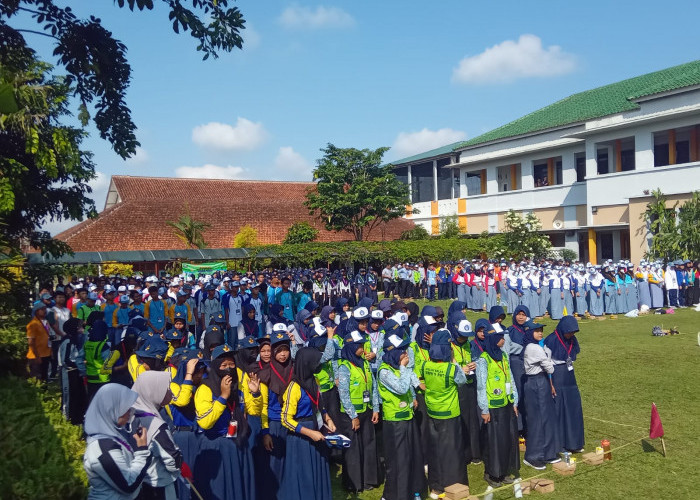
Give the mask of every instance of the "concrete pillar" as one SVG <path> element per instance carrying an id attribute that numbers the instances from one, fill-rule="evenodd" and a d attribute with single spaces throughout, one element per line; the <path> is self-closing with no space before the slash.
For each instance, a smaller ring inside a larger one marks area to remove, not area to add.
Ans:
<path id="1" fill-rule="evenodd" d="M 533 166 L 533 161 L 528 159 L 521 162 L 521 185 L 523 190 L 534 189 Z"/>
<path id="2" fill-rule="evenodd" d="M 570 185 L 576 182 L 577 176 L 576 177 L 575 158 L 575 152 L 568 152 L 562 155 L 562 177 L 563 185 Z"/>
<path id="3" fill-rule="evenodd" d="M 409 198 L 411 203 L 413 203 L 412 196 L 413 189 L 412 188 L 412 172 L 411 165 L 407 165 L 407 181 L 409 188 Z"/>
<path id="4" fill-rule="evenodd" d="M 621 236 L 620 231 L 612 231 L 613 254 L 613 260 L 618 262 L 621 258 L 621 247 L 620 238 Z"/>
<path id="5" fill-rule="evenodd" d="M 586 179 L 594 179 L 597 175 L 597 168 L 596 147 L 594 142 L 590 140 L 587 140 L 585 145 L 586 163 Z"/>
<path id="6" fill-rule="evenodd" d="M 437 164 L 437 160 L 433 160 L 432 165 L 433 163 L 433 192 L 434 190 L 433 200 L 437 201 L 438 199 L 438 179 Z"/>
<path id="7" fill-rule="evenodd" d="M 598 260 L 597 257 L 597 250 L 596 231 L 592 228 L 588 228 L 588 239 L 589 261 L 591 264 L 596 265 Z"/>
<path id="8" fill-rule="evenodd" d="M 455 193 L 455 169 L 450 169 L 451 183 L 451 198 L 453 199 L 458 197 L 459 193 Z"/>
<path id="9" fill-rule="evenodd" d="M 579 253 L 578 236 L 576 231 L 567 231 L 565 234 L 565 248 L 574 251 L 580 259 Z"/>
<path id="10" fill-rule="evenodd" d="M 497 167 L 493 166 L 489 166 L 491 167 L 486 168 L 486 194 L 498 194 L 498 186 Z"/>
<path id="11" fill-rule="evenodd" d="M 639 170 L 652 169 L 654 166 L 654 144 L 653 133 L 650 131 L 643 131 L 635 134 L 635 170 Z"/>

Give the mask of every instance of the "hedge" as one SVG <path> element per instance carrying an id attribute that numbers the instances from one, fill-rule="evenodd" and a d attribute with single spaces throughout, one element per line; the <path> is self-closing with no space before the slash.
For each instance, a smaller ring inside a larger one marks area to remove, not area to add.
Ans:
<path id="1" fill-rule="evenodd" d="M 81 499 L 87 497 L 87 479 L 82 463 L 85 445 L 81 438 L 82 428 L 74 426 L 65 420 L 60 410 L 60 394 L 57 385 L 43 386 L 37 382 L 13 376 L 2 376 L 0 380 L 0 399 L 3 403 L 3 409 L 0 413 L 0 440 L 3 444 L 3 461 L 0 470 L 0 498 L 23 500 L 44 499 Z"/>

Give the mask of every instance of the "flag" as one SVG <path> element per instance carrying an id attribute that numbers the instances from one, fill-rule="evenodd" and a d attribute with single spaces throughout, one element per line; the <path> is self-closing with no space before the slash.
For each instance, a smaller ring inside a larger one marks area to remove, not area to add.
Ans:
<path id="1" fill-rule="evenodd" d="M 193 476 L 191 470 L 184 460 L 182 463 L 181 470 L 181 475 L 185 478 L 191 480 L 193 479 Z"/>
<path id="2" fill-rule="evenodd" d="M 652 403 L 649 437 L 651 439 L 659 438 L 664 436 L 664 432 L 662 424 L 656 405 Z"/>

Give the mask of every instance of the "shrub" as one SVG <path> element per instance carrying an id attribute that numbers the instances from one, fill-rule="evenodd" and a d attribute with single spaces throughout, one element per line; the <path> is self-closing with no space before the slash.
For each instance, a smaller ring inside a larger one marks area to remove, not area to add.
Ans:
<path id="1" fill-rule="evenodd" d="M 282 244 L 297 244 L 308 243 L 316 240 L 318 235 L 319 231 L 306 221 L 302 221 L 300 222 L 296 222 L 289 227 L 285 238 Z"/>

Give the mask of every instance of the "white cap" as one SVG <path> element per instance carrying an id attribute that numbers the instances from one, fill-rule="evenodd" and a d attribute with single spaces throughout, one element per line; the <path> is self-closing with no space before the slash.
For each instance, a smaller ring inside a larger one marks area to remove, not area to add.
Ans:
<path id="1" fill-rule="evenodd" d="M 319 322 L 321 321 L 320 317 L 314 317 L 313 320 L 314 328 L 314 332 L 319 336 L 326 334 L 327 330 L 325 326 L 324 326 Z"/>
<path id="2" fill-rule="evenodd" d="M 283 323 L 277 323 L 273 325 L 273 332 L 287 332 L 287 326 Z"/>
<path id="3" fill-rule="evenodd" d="M 403 340 L 402 338 L 395 334 L 393 334 L 388 337 L 389 342 L 395 347 L 398 347 L 402 344 Z"/>
<path id="4" fill-rule="evenodd" d="M 384 319 L 384 315 L 383 311 L 376 309 L 378 310 L 373 310 L 371 313 L 371 318 L 373 319 L 382 320 Z"/>
<path id="5" fill-rule="evenodd" d="M 352 313 L 354 318 L 359 320 L 363 319 L 367 319 L 369 316 L 369 312 L 367 308 L 365 307 L 358 307 Z"/>
<path id="6" fill-rule="evenodd" d="M 127 287 L 123 285 L 122 285 L 118 287 L 118 292 L 125 292 L 127 291 Z"/>
<path id="7" fill-rule="evenodd" d="M 431 316 L 425 315 L 427 316 L 423 316 L 423 318 L 426 322 L 426 323 L 430 325 L 436 323 L 435 319 Z"/>
<path id="8" fill-rule="evenodd" d="M 363 336 L 362 335 L 359 331 L 355 330 L 350 333 L 353 342 L 359 342 L 363 340 Z"/>
<path id="9" fill-rule="evenodd" d="M 471 322 L 465 319 L 459 322 L 457 330 L 461 333 L 469 333 L 473 331 Z"/>

